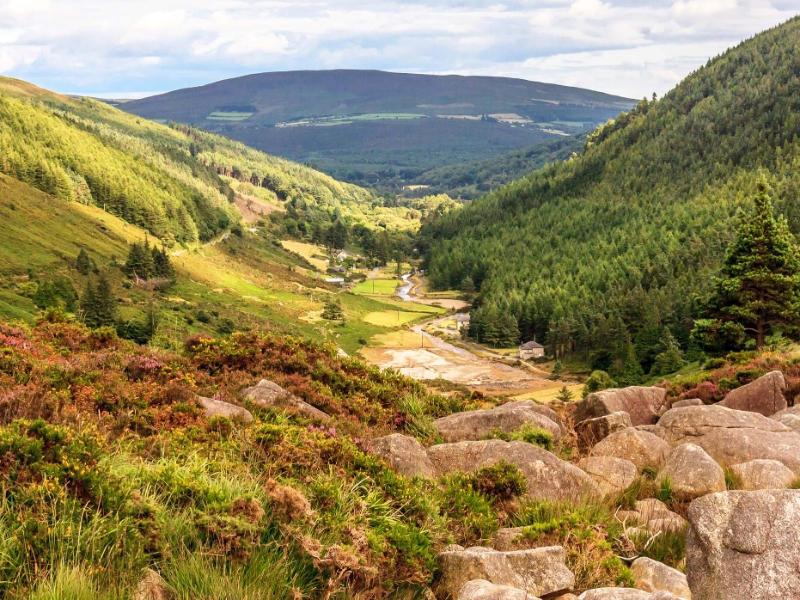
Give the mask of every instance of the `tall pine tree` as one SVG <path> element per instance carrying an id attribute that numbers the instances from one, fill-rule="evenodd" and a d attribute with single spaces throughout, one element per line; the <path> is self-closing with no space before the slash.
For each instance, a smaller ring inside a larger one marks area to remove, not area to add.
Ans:
<path id="1" fill-rule="evenodd" d="M 709 302 L 709 312 L 721 322 L 738 324 L 755 339 L 756 349 L 762 350 L 766 336 L 777 328 L 792 330 L 800 324 L 800 253 L 784 217 L 775 218 L 773 208 L 766 181 L 762 179 L 758 184 L 754 213 L 750 215 L 741 214 L 741 223 L 735 239 L 728 248 L 720 276 L 715 282 L 713 294 Z"/>

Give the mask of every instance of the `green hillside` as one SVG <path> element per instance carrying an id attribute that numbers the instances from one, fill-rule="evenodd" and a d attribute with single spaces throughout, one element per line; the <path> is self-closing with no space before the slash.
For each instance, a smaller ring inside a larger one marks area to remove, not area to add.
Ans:
<path id="1" fill-rule="evenodd" d="M 385 180 L 399 177 L 405 183 L 430 168 L 484 159 L 569 133 L 588 131 L 634 105 L 634 101 L 590 90 L 498 77 L 438 76 L 371 71 L 339 70 L 263 73 L 241 77 L 120 104 L 122 109 L 147 118 L 191 124 L 242 141 L 259 150 L 315 165 L 340 179 L 380 186 Z"/>
<path id="2" fill-rule="evenodd" d="M 422 236 L 432 283 L 442 289 L 477 287 L 479 309 L 473 313 L 474 333 L 488 340 L 495 338 L 502 316 L 512 315 L 523 339 L 547 340 L 552 351 L 591 359 L 596 368 L 631 367 L 649 369 L 666 325 L 686 349 L 689 328 L 735 229 L 736 210 L 750 205 L 759 176 L 767 177 L 779 211 L 787 216 L 793 234 L 800 232 L 800 200 L 798 188 L 800 82 L 796 75 L 800 66 L 800 20 L 795 19 L 743 43 L 709 62 L 659 101 L 642 101 L 635 109 L 591 134 L 581 155 L 533 174 L 423 228 Z M 635 345 L 635 357 L 631 357 L 631 339 Z"/>
<path id="3" fill-rule="evenodd" d="M 127 114 L 98 101 L 64 97 L 16 80 L 1 78 L 0 86 L 0 172 L 24 181 L 57 198 L 99 206 L 130 223 L 143 227 L 160 239 L 186 244 L 209 240 L 242 219 L 233 203 L 236 197 L 230 180 L 253 181 L 260 197 L 276 206 L 291 200 L 301 201 L 319 213 L 318 218 L 327 220 L 333 211 L 359 222 L 369 222 L 374 196 L 366 190 L 339 182 L 312 169 L 261 153 L 224 138 L 184 127 L 166 127 Z"/>

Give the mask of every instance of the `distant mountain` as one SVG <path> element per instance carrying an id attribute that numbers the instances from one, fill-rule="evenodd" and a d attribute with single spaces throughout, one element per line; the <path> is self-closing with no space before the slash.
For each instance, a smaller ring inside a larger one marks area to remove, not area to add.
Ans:
<path id="1" fill-rule="evenodd" d="M 584 89 L 507 78 L 421 75 L 374 71 L 336 70 L 263 73 L 226 80 L 200 87 L 184 89 L 119 105 L 121 109 L 150 119 L 194 124 L 208 131 L 218 132 L 266 152 L 310 163 L 342 179 L 375 182 L 401 174 L 406 181 L 432 168 L 488 158 L 560 136 L 590 130 L 636 105 L 632 100 Z"/>
<path id="2" fill-rule="evenodd" d="M 800 119 L 796 118 L 800 107 L 800 17 L 783 25 L 752 38 L 702 66 L 659 101 L 642 101 L 635 109 L 589 135 L 585 150 L 576 158 L 536 172 L 423 227 L 420 248 L 426 249 L 430 283 L 441 289 L 478 289 L 477 309 L 473 315 L 474 332 L 488 340 L 496 337 L 495 317 L 513 315 L 523 339 L 545 340 L 553 352 L 590 358 L 595 368 L 614 370 L 619 383 L 635 380 L 634 357 L 647 372 L 665 336 L 664 327 L 686 348 L 690 328 L 736 228 L 737 209 L 750 207 L 760 178 L 768 179 L 777 210 L 786 216 L 793 234 L 800 235 Z"/>

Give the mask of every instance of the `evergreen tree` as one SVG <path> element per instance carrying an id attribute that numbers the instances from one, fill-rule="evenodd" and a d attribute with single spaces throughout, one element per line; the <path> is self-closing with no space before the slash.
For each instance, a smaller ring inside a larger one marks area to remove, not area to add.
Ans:
<path id="1" fill-rule="evenodd" d="M 165 248 L 159 250 L 155 247 L 152 248 L 153 270 L 153 274 L 155 277 L 167 279 L 173 281 L 177 278 L 176 273 Z"/>
<path id="2" fill-rule="evenodd" d="M 91 269 L 91 261 L 88 255 L 85 250 L 81 248 L 77 256 L 76 261 L 76 268 L 78 272 L 82 275 L 88 275 Z"/>
<path id="3" fill-rule="evenodd" d="M 659 352 L 656 357 L 650 372 L 650 376 L 655 376 L 664 375 L 676 372 L 684 365 L 683 354 L 676 340 L 669 330 L 666 326 L 659 344 Z"/>
<path id="4" fill-rule="evenodd" d="M 549 379 L 556 381 L 562 377 L 564 370 L 562 362 L 560 360 L 556 360 L 555 362 Z"/>
<path id="5" fill-rule="evenodd" d="M 340 300 L 337 296 L 331 295 L 325 303 L 323 309 L 322 318 L 328 320 L 344 320 L 344 314 Z"/>
<path id="6" fill-rule="evenodd" d="M 795 329 L 800 323 L 800 254 L 784 217 L 775 218 L 766 182 L 762 179 L 758 184 L 758 192 L 755 199 L 755 212 L 751 215 L 740 215 L 741 223 L 735 239 L 728 248 L 720 276 L 715 282 L 713 294 L 708 305 L 711 314 L 722 322 L 731 322 L 742 325 L 745 331 L 754 337 L 757 350 L 762 350 L 766 336 L 777 328 Z"/>
<path id="7" fill-rule="evenodd" d="M 564 385 L 559 391 L 555 399 L 565 403 L 571 401 L 575 395 Z"/>
<path id="8" fill-rule="evenodd" d="M 81 298 L 80 305 L 86 325 L 92 328 L 96 328 L 114 325 L 117 316 L 116 301 L 107 278 L 102 273 L 99 277 L 96 286 L 92 280 L 87 281 Z"/>

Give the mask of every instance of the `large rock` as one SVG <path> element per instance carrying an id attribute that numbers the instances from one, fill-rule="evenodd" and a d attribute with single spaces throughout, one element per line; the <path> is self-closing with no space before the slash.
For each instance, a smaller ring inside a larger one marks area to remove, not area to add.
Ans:
<path id="1" fill-rule="evenodd" d="M 575 430 L 578 440 L 578 444 L 581 449 L 585 449 L 590 448 L 613 433 L 633 426 L 630 416 L 627 412 L 619 411 L 604 416 L 583 420 L 575 425 Z"/>
<path id="2" fill-rule="evenodd" d="M 726 485 L 724 471 L 702 448 L 694 444 L 686 443 L 678 446 L 671 451 L 664 467 L 656 479 L 656 483 L 660 484 L 667 478 L 671 484 L 674 493 L 683 498 L 695 498 L 711 493 L 725 491 Z"/>
<path id="3" fill-rule="evenodd" d="M 510 402 L 493 409 L 468 411 L 454 414 L 438 419 L 434 423 L 445 442 L 451 443 L 456 442 L 481 440 L 496 430 L 506 433 L 515 432 L 527 424 L 549 431 L 553 436 L 554 441 L 559 441 L 562 435 L 560 424 L 544 414 L 533 401 Z M 554 415 L 554 411 L 547 409 Z"/>
<path id="4" fill-rule="evenodd" d="M 159 573 L 149 568 L 145 572 L 144 576 L 140 581 L 132 596 L 132 600 L 167 600 L 171 597 L 168 592 L 164 581 Z"/>
<path id="5" fill-rule="evenodd" d="M 220 416 L 235 420 L 240 420 L 246 422 L 252 422 L 253 418 L 252 414 L 244 408 L 230 403 L 214 399 L 198 396 L 197 400 L 202 407 L 207 418 L 211 418 Z"/>
<path id="6" fill-rule="evenodd" d="M 280 386 L 271 381 L 265 379 L 260 381 L 257 385 L 247 388 L 242 391 L 242 398 L 249 400 L 259 406 L 273 408 L 288 408 L 311 418 L 325 421 L 330 419 L 329 415 L 295 396 Z"/>
<path id="7" fill-rule="evenodd" d="M 591 456 L 610 456 L 630 461 L 639 469 L 646 467 L 660 468 L 665 462 L 670 451 L 670 445 L 654 434 L 632 428 L 628 428 L 612 434 L 594 446 L 591 452 Z"/>
<path id="8" fill-rule="evenodd" d="M 691 442 L 701 447 L 723 467 L 759 459 L 776 460 L 784 464 L 796 474 L 800 474 L 800 435 L 779 422 L 756 413 L 736 410 L 716 405 L 672 409 L 665 414 L 658 423 L 666 438 L 673 446 L 685 442 Z"/>
<path id="9" fill-rule="evenodd" d="M 588 474 L 598 486 L 603 495 L 608 496 L 621 493 L 631 485 L 638 473 L 637 466 L 628 460 L 608 456 L 592 456 L 580 460 L 577 465 Z"/>
<path id="10" fill-rule="evenodd" d="M 482 579 L 497 585 L 503 585 L 522 590 L 534 596 L 550 595 L 563 591 L 569 591 L 574 587 L 575 577 L 565 564 L 566 553 L 562 547 L 555 546 L 507 552 L 500 552 L 490 548 L 471 548 L 461 551 L 441 552 L 436 559 L 440 576 L 436 586 L 436 593 L 439 598 L 456 598 L 466 583 L 472 580 Z"/>
<path id="11" fill-rule="evenodd" d="M 772 371 L 752 382 L 729 392 L 719 405 L 734 409 L 759 413 L 765 416 L 770 416 L 782 410 L 787 408 L 787 401 L 783 394 L 786 384 L 782 371 Z"/>
<path id="12" fill-rule="evenodd" d="M 791 431 L 776 421 L 756 413 L 736 410 L 718 405 L 707 406 L 694 406 L 670 409 L 659 420 L 658 425 L 664 432 L 664 438 L 673 445 L 688 441 L 692 441 L 707 434 L 719 429 L 733 430 L 740 429 L 754 429 L 769 432 L 781 433 Z"/>
<path id="13" fill-rule="evenodd" d="M 631 565 L 631 571 L 636 583 L 636 588 L 647 592 L 668 591 L 675 595 L 690 600 L 691 592 L 689 588 L 686 575 L 675 569 L 649 558 L 642 557 L 635 560 Z"/>
<path id="14" fill-rule="evenodd" d="M 704 405 L 703 399 L 697 398 L 688 398 L 690 399 L 685 399 L 677 401 L 672 404 L 670 408 L 677 408 L 693 406 L 700 406 Z"/>
<path id="15" fill-rule="evenodd" d="M 754 460 L 730 466 L 731 470 L 739 477 L 744 490 L 786 489 L 794 482 L 796 475 L 780 462 L 773 460 Z"/>
<path id="16" fill-rule="evenodd" d="M 646 499 L 635 502 L 635 508 L 631 511 L 618 511 L 615 516 L 627 526 L 632 525 L 629 521 L 640 524 L 642 528 L 640 532 L 652 535 L 658 532 L 679 532 L 685 529 L 688 524 L 684 518 L 673 512 L 662 502 L 656 499 Z"/>
<path id="17" fill-rule="evenodd" d="M 417 476 L 427 478 L 435 478 L 436 472 L 422 444 L 414 438 L 400 434 L 392 434 L 379 438 L 373 439 L 369 445 L 372 453 L 384 459 L 393 470 L 406 477 L 411 478 Z"/>
<path id="18" fill-rule="evenodd" d="M 792 413 L 783 413 L 779 418 L 775 419 L 780 423 L 796 432 L 800 433 L 800 415 Z"/>
<path id="19" fill-rule="evenodd" d="M 599 494 L 599 491 L 590 477 L 580 469 L 560 459 L 553 454 L 534 445 L 519 441 L 507 442 L 500 440 L 484 440 L 435 445 L 428 449 L 428 455 L 438 475 L 456 471 L 473 472 L 483 467 L 492 465 L 504 460 L 517 466 L 527 479 L 527 497 L 552 500 L 580 500 L 583 496 Z"/>
<path id="20" fill-rule="evenodd" d="M 708 495 L 694 501 L 689 508 L 690 529 L 687 536 L 686 561 L 687 576 L 694 600 L 768 600 L 800 598 L 800 507 L 800 490 L 763 490 L 759 491 L 732 491 Z"/>
<path id="21" fill-rule="evenodd" d="M 476 579 L 468 582 L 462 587 L 458 595 L 457 600 L 538 600 L 523 590 L 504 585 L 497 585 L 483 579 Z"/>
<path id="22" fill-rule="evenodd" d="M 633 425 L 653 424 L 657 421 L 660 410 L 665 405 L 666 395 L 666 390 L 662 388 L 633 386 L 621 389 L 609 389 L 589 394 L 577 407 L 575 418 L 577 422 L 587 419 L 599 417 L 620 411 L 627 412 L 630 416 Z"/>

